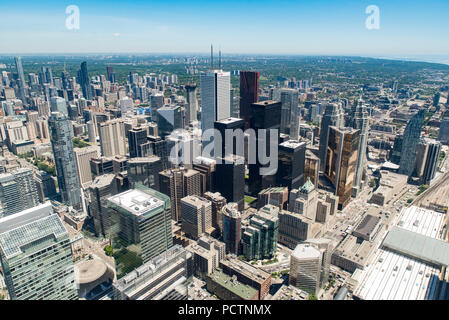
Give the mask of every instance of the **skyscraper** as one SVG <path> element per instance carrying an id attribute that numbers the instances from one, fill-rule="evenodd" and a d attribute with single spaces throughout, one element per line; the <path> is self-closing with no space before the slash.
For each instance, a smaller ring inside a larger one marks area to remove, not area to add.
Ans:
<path id="1" fill-rule="evenodd" d="M 16 70 L 17 70 L 19 81 L 19 85 L 18 83 L 20 98 L 21 98 L 23 103 L 26 104 L 25 89 L 26 82 L 25 82 L 23 69 L 22 65 L 21 58 L 20 56 L 16 57 L 15 58 Z"/>
<path id="2" fill-rule="evenodd" d="M 225 158 L 220 158 L 221 164 L 217 164 L 215 175 L 215 191 L 220 192 L 222 196 L 224 196 L 228 202 L 232 202 L 237 203 L 239 211 L 244 209 L 245 181 L 245 169 L 244 158 L 234 155 L 230 155 Z"/>
<path id="3" fill-rule="evenodd" d="M 422 179 L 422 183 L 426 185 L 430 185 L 430 183 L 435 176 L 436 170 L 438 166 L 439 159 L 439 155 L 441 150 L 441 145 L 439 142 L 433 141 L 428 141 L 427 144 L 427 151 L 425 159 L 425 164 Z"/>
<path id="4" fill-rule="evenodd" d="M 139 157 L 143 157 L 147 155 L 146 153 L 145 155 L 145 149 L 141 146 L 148 143 L 147 137 L 148 135 L 148 128 L 145 126 L 139 126 L 128 130 L 128 134 L 129 154 L 130 158 Z"/>
<path id="5" fill-rule="evenodd" d="M 181 199 L 182 217 L 182 229 L 188 237 L 195 239 L 195 240 L 201 237 L 205 233 L 210 235 L 213 231 L 212 222 L 212 205 L 211 201 L 199 196 L 188 196 Z"/>
<path id="6" fill-rule="evenodd" d="M 157 110 L 156 115 L 157 113 L 157 123 L 160 136 L 163 137 L 170 135 L 175 129 L 184 129 L 184 114 L 182 106 L 163 106 Z"/>
<path id="7" fill-rule="evenodd" d="M 320 287 L 322 256 L 321 252 L 316 248 L 310 244 L 299 244 L 292 253 L 291 256 L 290 267 L 289 284 L 297 287 L 311 294 L 317 295 Z"/>
<path id="8" fill-rule="evenodd" d="M 8 173 L 0 173 L 0 217 L 13 214 L 38 205 L 39 201 L 36 185 L 33 176 L 32 170 L 28 168 L 20 168 L 16 170 Z"/>
<path id="9" fill-rule="evenodd" d="M 360 191 L 363 174 L 366 163 L 366 154 L 368 134 L 368 113 L 366 109 L 366 105 L 364 104 L 363 100 L 359 99 L 352 109 L 352 128 L 360 130 L 360 136 L 358 153 L 357 158 L 357 162 L 355 172 L 353 190 L 353 195 L 355 198 Z"/>
<path id="10" fill-rule="evenodd" d="M 281 121 L 280 132 L 286 134 L 290 135 L 290 139 L 298 139 L 299 135 L 299 124 L 300 116 L 299 114 L 300 110 L 298 105 L 299 103 L 299 98 L 298 91 L 293 89 L 282 89 L 280 93 L 281 105 Z"/>
<path id="11" fill-rule="evenodd" d="M 213 191 L 215 187 L 216 162 L 216 160 L 204 157 L 197 157 L 194 161 L 192 166 L 194 170 L 200 172 L 201 178 L 201 195 L 209 191 Z"/>
<path id="12" fill-rule="evenodd" d="M 153 155 L 146 157 L 138 157 L 132 158 L 128 160 L 128 176 L 130 184 L 134 186 L 136 182 L 148 187 L 159 191 L 159 178 L 158 173 L 163 170 L 161 161 L 159 157 Z"/>
<path id="13" fill-rule="evenodd" d="M 140 250 L 143 263 L 145 263 L 161 253 L 169 249 L 173 244 L 170 207 L 170 200 L 167 196 L 149 188 L 136 184 L 135 188 L 109 197 L 106 202 L 110 219 L 115 226 L 111 228 L 112 232 L 128 245 L 134 244 L 138 246 Z"/>
<path id="14" fill-rule="evenodd" d="M 81 186 L 85 185 L 92 181 L 92 176 L 90 168 L 90 160 L 98 158 L 100 154 L 100 148 L 97 146 L 90 146 L 83 148 L 74 148 L 75 157 Z"/>
<path id="15" fill-rule="evenodd" d="M 126 139 L 125 132 L 124 123 L 123 119 L 114 119 L 98 124 L 99 128 L 100 143 L 101 151 L 102 155 L 108 157 L 118 155 L 127 155 L 126 144 Z"/>
<path id="16" fill-rule="evenodd" d="M 318 185 L 320 162 L 319 158 L 310 150 L 306 148 L 305 156 L 304 175 L 304 179 L 305 181 L 309 178 L 313 184 L 317 187 Z"/>
<path id="17" fill-rule="evenodd" d="M 221 235 L 223 227 L 222 224 L 223 219 L 222 218 L 222 210 L 224 206 L 225 206 L 227 202 L 225 198 L 218 192 L 213 193 L 211 192 L 205 192 L 204 194 L 204 198 L 208 199 L 212 204 L 212 225 L 215 229 L 215 231 L 217 235 Z"/>
<path id="18" fill-rule="evenodd" d="M 80 209 L 81 207 L 81 198 L 80 183 L 76 163 L 75 154 L 73 150 L 71 124 L 65 115 L 59 112 L 52 112 L 48 122 L 51 134 L 50 135 L 55 162 L 59 189 L 64 203 L 69 206 Z"/>
<path id="19" fill-rule="evenodd" d="M 438 140 L 442 142 L 443 143 L 448 144 L 449 142 L 449 118 L 446 118 L 441 121 L 441 122 L 439 130 Z"/>
<path id="20" fill-rule="evenodd" d="M 180 167 L 181 168 L 169 169 L 159 172 L 159 187 L 161 192 L 169 196 L 171 200 L 171 205 L 172 219 L 176 221 L 180 221 L 182 217 L 181 214 L 181 203 L 180 205 L 181 198 L 191 195 L 200 195 L 201 189 L 201 176 L 199 172 L 195 170 L 187 169 Z"/>
<path id="21" fill-rule="evenodd" d="M 293 140 L 289 140 L 280 144 L 278 153 L 279 153 L 278 159 L 279 163 L 278 166 L 277 177 L 278 185 L 288 187 L 289 190 L 300 187 L 304 182 L 304 171 L 305 157 L 306 143 Z"/>
<path id="22" fill-rule="evenodd" d="M 425 113 L 425 109 L 419 111 L 411 118 L 406 127 L 403 136 L 402 147 L 401 152 L 401 156 L 398 173 L 406 175 L 410 177 L 413 173 L 415 166 L 416 156 L 417 152 L 417 148 L 421 134 Z"/>
<path id="23" fill-rule="evenodd" d="M 11 300 L 72 300 L 77 299 L 71 245 L 68 234 L 58 215 L 54 213 L 50 201 L 26 210 L 9 217 L 0 219 L 0 259 L 5 280 Z"/>
<path id="24" fill-rule="evenodd" d="M 107 66 L 107 77 L 108 81 L 111 81 L 109 82 L 114 83 L 115 81 L 115 73 L 113 72 L 113 68 L 111 66 Z"/>
<path id="25" fill-rule="evenodd" d="M 341 127 L 343 124 L 343 113 L 340 105 L 335 103 L 325 105 L 325 111 L 323 116 L 321 120 L 320 135 L 319 150 L 320 166 L 321 166 L 320 170 L 323 171 L 325 170 L 326 160 L 326 155 L 328 143 L 329 131 L 329 127 L 332 126 Z"/>
<path id="26" fill-rule="evenodd" d="M 240 71 L 240 117 L 245 121 L 244 128 L 245 130 L 249 128 L 251 123 L 251 104 L 254 103 L 259 102 L 259 72 L 251 71 Z"/>
<path id="27" fill-rule="evenodd" d="M 44 84 L 48 84 L 52 85 L 53 83 L 53 79 L 51 67 L 46 66 L 42 66 L 41 71 L 41 83 Z"/>
<path id="28" fill-rule="evenodd" d="M 16 57 L 15 58 L 15 62 L 16 68 L 18 75 L 20 81 L 23 87 L 25 84 L 24 73 L 22 65 L 21 58 L 20 56 Z"/>
<path id="29" fill-rule="evenodd" d="M 55 182 L 51 175 L 48 173 L 44 171 L 40 171 L 35 173 L 34 178 L 36 185 L 38 196 L 40 201 L 43 202 L 47 198 L 51 198 L 55 196 L 56 196 L 56 189 Z"/>
<path id="30" fill-rule="evenodd" d="M 259 155 L 259 147 L 265 147 L 266 156 L 268 156 L 270 148 L 270 135 L 275 132 L 271 130 L 277 130 L 277 133 L 273 135 L 278 137 L 277 138 L 276 144 L 279 145 L 279 132 L 281 120 L 281 101 L 269 100 L 251 104 L 251 112 L 252 116 L 251 123 L 251 129 L 255 129 L 256 139 L 256 155 Z M 256 195 L 262 190 L 272 186 L 276 186 L 276 171 L 262 173 L 261 169 L 269 166 L 269 164 L 263 165 L 260 161 L 260 156 L 256 156 L 255 164 L 249 164 L 249 193 Z M 265 134 L 264 135 L 260 129 L 266 129 Z"/>
<path id="31" fill-rule="evenodd" d="M 201 126 L 203 133 L 208 129 L 213 129 L 215 121 L 230 117 L 230 91 L 231 87 L 230 80 L 230 72 L 225 72 L 221 70 L 209 70 L 208 72 L 201 74 Z"/>
<path id="32" fill-rule="evenodd" d="M 241 241 L 242 243 L 242 252 L 247 260 L 272 258 L 271 257 L 275 254 L 277 246 L 279 223 L 279 219 L 276 214 L 272 214 L 271 210 L 279 210 L 279 208 L 268 205 L 261 209 L 258 213 L 250 218 L 249 226 L 243 232 Z"/>
<path id="33" fill-rule="evenodd" d="M 341 211 L 349 202 L 352 195 L 352 191 L 357 161 L 357 157 L 359 148 L 359 139 L 360 131 L 352 128 L 338 128 L 335 126 L 329 126 L 328 145 L 326 155 L 326 162 L 324 174 L 331 182 L 335 189 L 335 193 L 339 198 L 339 202 L 338 206 Z"/>
<path id="34" fill-rule="evenodd" d="M 67 116 L 68 116 L 68 110 L 66 100 L 60 97 L 51 97 L 50 100 L 50 108 L 51 112 L 60 112 Z"/>
<path id="35" fill-rule="evenodd" d="M 218 121 L 214 121 L 214 128 L 220 132 L 221 138 L 214 139 L 214 152 L 215 156 L 224 157 L 229 155 L 233 155 L 244 156 L 244 134 L 243 132 L 245 123 L 243 119 L 229 117 Z M 230 147 L 231 138 L 232 140 L 232 149 L 227 150 L 227 143 Z"/>
<path id="36" fill-rule="evenodd" d="M 239 248 L 241 236 L 241 214 L 239 211 L 236 203 L 228 203 L 223 207 L 222 212 L 222 222 L 223 232 L 222 230 L 223 241 L 226 246 L 226 252 L 237 255 L 239 254 Z"/>
<path id="37" fill-rule="evenodd" d="M 81 63 L 80 69 L 78 73 L 80 84 L 84 98 L 87 100 L 91 100 L 92 98 L 92 92 L 90 86 L 90 79 L 88 73 L 87 66 L 87 62 L 85 61 Z"/>
<path id="38" fill-rule="evenodd" d="M 197 88 L 196 84 L 193 83 L 185 85 L 186 95 L 187 108 L 186 113 L 186 126 L 189 122 L 196 121 L 197 121 L 198 104 L 197 93 Z"/>

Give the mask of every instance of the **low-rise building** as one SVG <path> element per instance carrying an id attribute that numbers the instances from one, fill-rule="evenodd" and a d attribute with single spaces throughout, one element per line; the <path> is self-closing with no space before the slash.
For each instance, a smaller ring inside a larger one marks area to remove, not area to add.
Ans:
<path id="1" fill-rule="evenodd" d="M 332 264 L 352 273 L 357 269 L 364 269 L 367 264 L 368 264 L 370 256 L 377 247 L 376 244 L 368 241 L 363 241 L 360 243 L 356 237 L 352 235 L 348 235 L 340 244 L 335 250 L 332 255 L 331 262 Z"/>
<path id="2" fill-rule="evenodd" d="M 391 171 L 382 170 L 381 173 L 382 177 L 380 181 L 380 185 L 378 189 L 374 193 L 369 202 L 382 206 L 386 205 L 406 184 L 409 176 L 390 172 Z"/>
<path id="3" fill-rule="evenodd" d="M 194 273 L 198 276 L 202 278 L 212 273 L 215 269 L 219 267 L 219 262 L 224 259 L 225 255 L 225 245 L 224 243 L 212 238 L 209 236 L 202 236 L 197 242 L 190 245 L 185 248 L 193 254 L 193 259 Z"/>
<path id="4" fill-rule="evenodd" d="M 236 276 L 230 276 L 217 269 L 211 274 L 206 277 L 207 290 L 214 293 L 218 298 L 225 300 L 258 300 L 258 291 L 250 286 L 242 283 L 238 280 Z"/>
<path id="5" fill-rule="evenodd" d="M 235 258 L 228 258 L 220 261 L 220 267 L 224 273 L 230 276 L 237 275 L 237 280 L 243 283 L 252 287 L 258 291 L 258 299 L 263 300 L 269 292 L 271 284 L 271 274 L 268 273 L 250 264 Z"/>

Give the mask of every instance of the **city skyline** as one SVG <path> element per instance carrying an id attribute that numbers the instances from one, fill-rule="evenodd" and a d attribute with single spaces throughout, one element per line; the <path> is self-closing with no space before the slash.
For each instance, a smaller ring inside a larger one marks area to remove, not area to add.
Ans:
<path id="1" fill-rule="evenodd" d="M 288 0 L 170 1 L 134 0 L 126 3 L 112 0 L 66 2 L 25 0 L 0 6 L 0 114 L 0 300 L 174 300 L 164 314 L 212 316 L 267 314 L 274 300 L 284 300 L 286 307 L 302 300 L 372 300 L 449 300 L 449 44 L 447 40 L 449 0 L 408 1 L 406 5 L 384 0 L 373 2 L 345 0 L 295 1 Z M 222 307 L 206 307 L 210 300 L 222 300 Z M 243 300 L 251 303 L 229 304 L 225 300 Z"/>

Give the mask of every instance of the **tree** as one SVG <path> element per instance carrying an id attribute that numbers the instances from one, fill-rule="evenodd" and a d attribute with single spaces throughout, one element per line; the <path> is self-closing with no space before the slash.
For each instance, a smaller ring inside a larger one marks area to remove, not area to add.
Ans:
<path id="1" fill-rule="evenodd" d="M 309 294 L 308 299 L 309 300 L 318 300 L 318 299 L 315 294 Z"/>
<path id="2" fill-rule="evenodd" d="M 113 249 L 111 245 L 106 245 L 108 246 L 105 246 L 104 250 L 106 255 L 108 256 L 112 256 L 113 254 Z"/>

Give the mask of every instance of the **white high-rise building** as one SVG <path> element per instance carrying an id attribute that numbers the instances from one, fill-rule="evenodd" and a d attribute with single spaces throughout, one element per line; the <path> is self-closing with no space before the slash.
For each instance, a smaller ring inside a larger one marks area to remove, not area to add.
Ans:
<path id="1" fill-rule="evenodd" d="M 99 132 L 100 140 L 101 152 L 103 156 L 109 157 L 117 155 L 126 155 L 127 152 L 126 147 L 126 139 L 125 132 L 124 123 L 123 119 L 114 119 L 99 124 Z"/>
<path id="2" fill-rule="evenodd" d="M 120 99 L 120 108 L 122 116 L 126 115 L 128 113 L 133 113 L 134 108 L 134 104 L 133 100 L 128 97 L 123 97 L 125 98 Z"/>
<path id="3" fill-rule="evenodd" d="M 83 148 L 74 148 L 79 178 L 80 180 L 81 186 L 85 186 L 88 183 L 92 181 L 92 176 L 90 168 L 90 160 L 93 158 L 98 158 L 100 155 L 100 148 L 97 146 L 91 146 Z"/>
<path id="4" fill-rule="evenodd" d="M 322 253 L 315 247 L 309 244 L 299 244 L 291 254 L 290 268 L 289 283 L 294 286 L 311 294 L 317 295 L 320 287 L 320 282 L 322 258 Z"/>
<path id="5" fill-rule="evenodd" d="M 208 129 L 214 129 L 214 122 L 220 120 L 230 117 L 230 91 L 231 87 L 230 80 L 230 72 L 225 72 L 221 70 L 209 70 L 208 72 L 201 74 L 201 122 L 202 126 L 201 127 L 203 132 Z"/>

